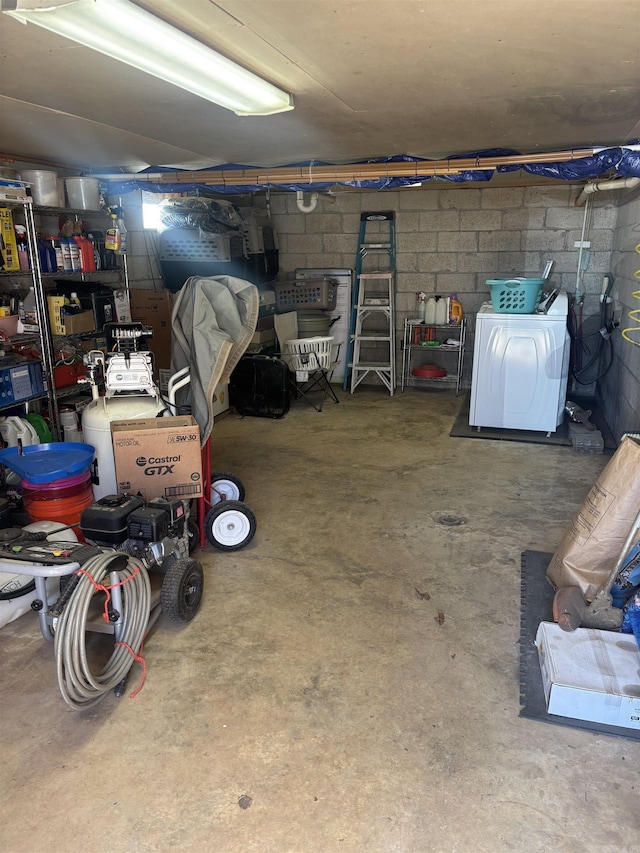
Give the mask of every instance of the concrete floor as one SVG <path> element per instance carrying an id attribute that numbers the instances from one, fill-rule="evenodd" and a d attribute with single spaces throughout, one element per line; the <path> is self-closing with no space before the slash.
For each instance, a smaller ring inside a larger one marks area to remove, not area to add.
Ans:
<path id="1" fill-rule="evenodd" d="M 147 680 L 137 699 L 107 697 L 94 711 L 70 711 L 58 693 L 52 648 L 41 640 L 35 618 L 28 614 L 0 632 L 2 700 L 0 848 L 4 853 L 143 853 L 177 851 L 188 853 L 492 853 L 496 851 L 623 852 L 640 851 L 640 749 L 637 742 L 519 719 L 519 562 L 522 549 L 553 551 L 571 517 L 608 459 L 547 446 L 448 438 L 461 399 L 448 392 L 409 391 L 391 398 L 381 391 L 362 389 L 318 414 L 298 402 L 283 421 L 228 417 L 217 423 L 213 436 L 214 469 L 232 471 L 244 480 L 259 529 L 250 547 L 236 553 L 199 552 L 206 571 L 205 598 L 195 621 L 180 627 L 161 620 L 146 642 Z M 454 528 L 437 523 L 441 514 L 458 515 L 466 522 Z"/>

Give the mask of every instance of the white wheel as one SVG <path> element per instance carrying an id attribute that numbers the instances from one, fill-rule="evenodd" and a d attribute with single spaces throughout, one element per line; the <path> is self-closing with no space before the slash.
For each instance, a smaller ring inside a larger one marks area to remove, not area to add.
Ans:
<path id="1" fill-rule="evenodd" d="M 228 473 L 213 473 L 211 477 L 211 486 L 210 501 L 212 506 L 217 504 L 224 500 L 243 501 L 245 496 L 245 490 L 241 481 L 233 475 Z"/>
<path id="2" fill-rule="evenodd" d="M 241 549 L 250 542 L 256 532 L 256 520 L 254 514 L 246 505 L 239 501 L 222 501 L 211 509 L 207 514 L 204 521 L 206 538 L 213 547 L 222 551 L 233 551 Z"/>

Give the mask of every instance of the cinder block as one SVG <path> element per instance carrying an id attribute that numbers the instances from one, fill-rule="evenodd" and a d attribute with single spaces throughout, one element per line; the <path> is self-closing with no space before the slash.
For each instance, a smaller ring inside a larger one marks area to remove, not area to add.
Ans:
<path id="1" fill-rule="evenodd" d="M 519 231 L 497 231 L 479 233 L 479 252 L 490 251 L 517 251 L 520 247 L 521 239 L 521 235 Z"/>
<path id="2" fill-rule="evenodd" d="M 604 440 L 600 431 L 596 430 L 583 433 L 574 433 L 572 436 L 572 444 L 574 452 L 601 454 L 604 450 Z"/>
<path id="3" fill-rule="evenodd" d="M 460 231 L 498 231 L 502 226 L 502 215 L 501 211 L 474 210 L 460 212 Z"/>
<path id="4" fill-rule="evenodd" d="M 474 232 L 438 232 L 437 248 L 439 252 L 473 252 L 478 250 L 478 235 Z"/>
<path id="5" fill-rule="evenodd" d="M 457 210 L 449 210 L 445 211 L 438 211 L 434 213 L 426 212 L 420 214 L 419 231 L 431 231 L 435 232 L 444 231 L 455 231 L 459 230 L 460 214 Z"/>

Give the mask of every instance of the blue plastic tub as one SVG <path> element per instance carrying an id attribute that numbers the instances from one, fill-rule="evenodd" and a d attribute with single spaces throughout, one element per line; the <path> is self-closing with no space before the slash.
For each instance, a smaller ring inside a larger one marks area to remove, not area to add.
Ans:
<path id="1" fill-rule="evenodd" d="M 70 477 L 88 471 L 94 458 L 95 450 L 93 446 L 78 442 L 59 442 L 25 446 L 20 454 L 18 446 L 0 450 L 0 464 L 4 465 L 16 472 L 29 483 L 39 485 Z"/>
<path id="2" fill-rule="evenodd" d="M 510 313 L 519 314 L 534 313 L 539 303 L 542 290 L 546 282 L 545 278 L 534 278 L 517 277 L 508 279 L 493 279 L 486 282 L 490 289 L 492 305 L 496 313 Z"/>

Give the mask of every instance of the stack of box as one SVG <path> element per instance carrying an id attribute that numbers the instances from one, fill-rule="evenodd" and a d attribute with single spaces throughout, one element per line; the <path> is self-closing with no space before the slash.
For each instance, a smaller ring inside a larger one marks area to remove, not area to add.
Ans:
<path id="1" fill-rule="evenodd" d="M 273 314 L 265 316 L 260 316 L 257 322 L 255 331 L 250 344 L 247 349 L 247 352 L 256 353 L 275 348 L 276 344 L 276 338 Z"/>

